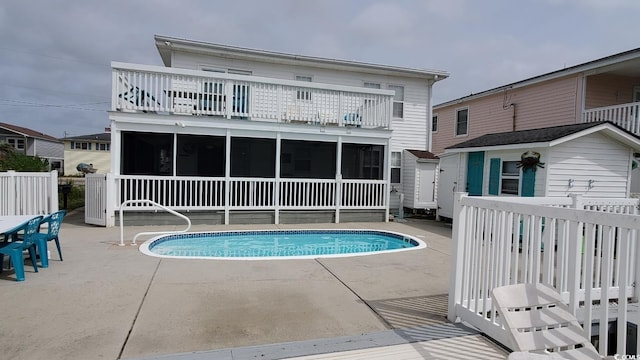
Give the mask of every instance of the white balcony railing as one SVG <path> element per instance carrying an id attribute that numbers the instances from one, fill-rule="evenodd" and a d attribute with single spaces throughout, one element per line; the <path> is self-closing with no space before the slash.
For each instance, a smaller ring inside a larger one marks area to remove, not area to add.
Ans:
<path id="1" fill-rule="evenodd" d="M 303 123 L 323 125 L 348 126 L 367 128 L 390 128 L 393 102 L 393 91 L 304 82 L 252 76 L 120 63 L 113 62 L 112 66 L 113 70 L 112 101 L 112 111 L 151 112 L 161 114 L 208 115 L 229 118 L 241 118 L 262 121 Z"/>
<path id="2" fill-rule="evenodd" d="M 283 210 L 335 209 L 385 209 L 387 201 L 385 196 L 387 189 L 386 180 L 286 179 L 262 178 L 230 178 L 228 181 L 224 178 L 144 176 L 120 175 L 116 177 L 116 194 L 114 208 L 119 209 L 120 204 L 130 200 L 141 199 L 148 199 L 175 210 L 268 210 L 277 208 Z M 137 208 L 141 210 L 150 210 L 154 207 L 146 203 L 129 204 L 127 208 Z"/>
<path id="3" fill-rule="evenodd" d="M 625 353 L 627 344 L 639 343 L 638 336 L 628 336 L 627 323 L 638 323 L 637 309 L 639 292 L 637 286 L 640 268 L 637 262 L 640 250 L 637 237 L 640 226 L 638 211 L 638 199 L 595 199 L 575 197 L 527 198 L 470 197 L 458 192 L 455 203 L 453 229 L 452 269 L 449 296 L 448 319 L 465 321 L 509 347 L 509 339 L 491 302 L 490 293 L 494 287 L 519 283 L 542 283 L 553 287 L 561 294 L 571 310 L 583 321 L 586 334 L 599 336 L 599 352 L 606 355 L 609 345 L 609 322 L 617 319 L 617 342 L 611 345 L 620 355 Z M 592 334 L 591 324 L 600 322 L 598 334 Z"/>
<path id="4" fill-rule="evenodd" d="M 630 103 L 584 110 L 582 116 L 582 122 L 609 121 L 637 135 L 640 135 L 640 102 L 633 102 L 635 103 Z"/>

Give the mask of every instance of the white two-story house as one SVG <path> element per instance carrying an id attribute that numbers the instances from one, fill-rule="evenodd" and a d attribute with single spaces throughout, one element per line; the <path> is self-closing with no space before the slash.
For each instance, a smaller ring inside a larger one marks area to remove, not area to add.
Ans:
<path id="1" fill-rule="evenodd" d="M 389 209 L 399 206 L 399 198 L 391 193 L 403 192 L 402 153 L 405 149 L 426 151 L 430 149 L 431 100 L 433 84 L 447 77 L 447 72 L 408 68 L 256 50 L 160 36 L 155 36 L 156 45 L 165 67 L 113 62 L 112 106 L 109 116 L 111 123 L 111 170 L 116 193 L 114 209 L 130 199 L 149 199 L 179 211 L 202 212 L 203 221 L 211 223 L 256 222 L 339 222 L 361 220 L 383 221 L 389 218 Z"/>

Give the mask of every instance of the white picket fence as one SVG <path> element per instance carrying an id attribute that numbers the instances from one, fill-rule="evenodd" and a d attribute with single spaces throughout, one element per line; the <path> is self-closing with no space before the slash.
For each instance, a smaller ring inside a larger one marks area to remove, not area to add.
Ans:
<path id="1" fill-rule="evenodd" d="M 47 214 L 58 211 L 58 175 L 57 171 L 45 172 L 22 172 L 9 171 L 5 172 L 0 172 L 0 216 L 15 215 L 38 215 Z"/>
<path id="2" fill-rule="evenodd" d="M 638 324 L 637 308 L 638 291 L 635 283 L 640 277 L 637 261 L 640 257 L 637 235 L 640 228 L 637 199 L 541 198 L 470 197 L 458 192 L 455 201 L 453 235 L 452 264 L 448 316 L 451 321 L 466 321 L 506 346 L 510 345 L 507 334 L 501 324 L 490 298 L 490 292 L 494 287 L 519 283 L 542 283 L 550 285 L 560 292 L 572 311 L 586 324 L 602 322 L 599 332 L 599 351 L 605 355 L 608 344 L 607 323 L 617 319 L 617 353 L 625 354 L 627 342 L 639 344 L 638 338 L 627 338 L 627 322 Z M 591 337 L 591 326 L 586 325 L 585 329 Z"/>

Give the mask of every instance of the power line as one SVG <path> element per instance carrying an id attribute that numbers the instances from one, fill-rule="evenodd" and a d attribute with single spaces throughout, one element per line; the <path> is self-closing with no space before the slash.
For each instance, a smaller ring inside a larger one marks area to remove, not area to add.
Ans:
<path id="1" fill-rule="evenodd" d="M 93 103 L 73 104 L 47 104 L 32 102 L 21 101 L 5 99 L 0 99 L 0 102 L 11 102 L 16 104 L 0 104 L 0 106 L 12 106 L 35 107 L 46 107 L 61 108 L 81 110 L 88 111 L 98 111 L 103 112 L 107 109 L 101 109 L 83 108 L 79 106 L 89 105 L 110 104 L 110 102 L 97 102 Z"/>

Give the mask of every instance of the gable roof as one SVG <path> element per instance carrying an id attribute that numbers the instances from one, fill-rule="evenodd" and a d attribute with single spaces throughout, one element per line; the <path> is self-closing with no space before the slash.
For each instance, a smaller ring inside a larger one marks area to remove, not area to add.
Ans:
<path id="1" fill-rule="evenodd" d="M 491 95 L 502 92 L 507 89 L 514 89 L 583 72 L 610 72 L 630 76 L 640 76 L 640 48 L 634 49 L 615 54 L 591 61 L 562 69 L 539 75 L 523 80 L 465 96 L 439 104 L 434 105 L 434 110 L 443 107 Z"/>
<path id="2" fill-rule="evenodd" d="M 364 71 L 386 75 L 398 75 L 410 77 L 427 78 L 437 81 L 445 79 L 449 76 L 449 72 L 438 70 L 431 70 L 384 65 L 353 61 L 325 58 L 253 49 L 196 41 L 158 35 L 154 35 L 156 45 L 165 66 L 172 67 L 172 52 L 176 50 L 238 59 L 268 62 L 276 61 L 282 64 L 306 66 L 352 71 Z"/>
<path id="3" fill-rule="evenodd" d="M 59 142 L 57 138 L 51 136 L 34 130 L 19 126 L 6 123 L 0 123 L 0 129 L 4 129 L 15 133 L 22 136 L 41 139 L 50 141 Z"/>
<path id="4" fill-rule="evenodd" d="M 444 152 L 456 152 L 479 151 L 486 148 L 491 150 L 502 149 L 511 149 L 537 147 L 551 147 L 582 136 L 597 132 L 601 132 L 637 150 L 640 150 L 640 138 L 632 133 L 610 122 L 592 122 L 588 123 L 584 123 L 510 132 L 487 134 L 446 148 Z"/>
<path id="5" fill-rule="evenodd" d="M 111 140 L 111 133 L 99 133 L 97 134 L 83 135 L 66 137 L 59 140 L 80 141 L 97 141 L 110 142 Z"/>
<path id="6" fill-rule="evenodd" d="M 432 153 L 428 151 L 420 150 L 409 150 L 407 149 L 408 152 L 415 156 L 419 159 L 430 160 L 435 160 L 439 159 L 439 157 Z"/>

